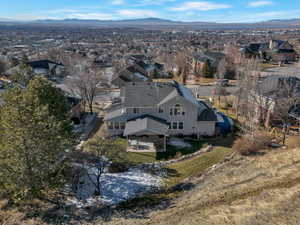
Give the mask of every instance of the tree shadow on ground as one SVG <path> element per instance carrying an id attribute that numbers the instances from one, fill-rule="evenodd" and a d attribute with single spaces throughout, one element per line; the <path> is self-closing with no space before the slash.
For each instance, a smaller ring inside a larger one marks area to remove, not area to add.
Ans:
<path id="1" fill-rule="evenodd" d="M 224 147 L 231 148 L 236 140 L 240 137 L 238 136 L 233 133 L 232 133 L 225 136 L 221 136 L 207 139 L 207 143 L 215 147 Z"/>
<path id="2" fill-rule="evenodd" d="M 188 142 L 191 146 L 192 147 L 180 148 L 169 145 L 167 147 L 167 151 L 165 152 L 157 152 L 156 157 L 157 160 L 168 160 L 173 159 L 177 157 L 194 153 L 201 149 L 205 143 L 206 142 L 201 140 L 197 140 L 195 141 L 188 141 Z"/>

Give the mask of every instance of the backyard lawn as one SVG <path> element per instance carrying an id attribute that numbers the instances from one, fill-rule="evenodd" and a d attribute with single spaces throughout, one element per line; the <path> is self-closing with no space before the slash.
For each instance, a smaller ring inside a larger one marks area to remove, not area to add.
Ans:
<path id="1" fill-rule="evenodd" d="M 155 162 L 157 161 L 156 157 L 156 153 L 154 152 L 126 152 L 125 157 L 125 161 L 129 162 L 133 164 L 137 164 L 148 163 Z"/>
<path id="2" fill-rule="evenodd" d="M 167 168 L 172 169 L 170 170 L 176 171 L 175 175 L 169 177 L 166 181 L 166 183 L 167 187 L 171 187 L 182 182 L 185 178 L 195 176 L 199 176 L 207 169 L 215 164 L 221 162 L 224 158 L 232 153 L 232 149 L 227 147 L 215 147 L 212 151 L 199 156 L 189 160 L 171 164 Z"/>
<path id="3" fill-rule="evenodd" d="M 200 141 L 190 141 L 186 143 L 190 143 L 191 147 L 183 148 L 177 148 L 173 146 L 169 145 L 167 147 L 167 151 L 165 152 L 157 152 L 159 153 L 153 152 L 127 152 L 124 156 L 124 160 L 131 163 L 135 164 L 148 163 L 166 160 L 173 159 L 177 156 L 185 155 L 193 153 L 201 149 L 206 142 Z"/>
<path id="4" fill-rule="evenodd" d="M 194 153 L 201 149 L 206 142 L 204 141 L 184 141 L 187 143 L 191 145 L 191 147 L 181 148 L 176 147 L 171 145 L 167 145 L 167 150 L 168 151 L 164 152 L 157 153 L 157 159 L 160 160 L 167 160 L 172 159 L 177 156 L 185 155 Z"/>
<path id="5" fill-rule="evenodd" d="M 230 136 L 226 137 L 208 138 L 207 140 L 191 141 L 184 141 L 192 146 L 191 147 L 181 148 L 169 145 L 167 147 L 167 152 L 157 152 L 159 153 L 151 152 L 127 152 L 122 156 L 125 157 L 121 160 L 134 164 L 138 164 L 155 162 L 173 159 L 184 155 L 191 154 L 196 152 L 208 144 L 212 145 L 216 148 L 214 149 L 221 150 L 215 153 L 220 155 L 222 157 L 225 150 L 230 150 L 234 141 L 235 137 L 234 136 Z M 120 139 L 122 144 L 126 145 L 126 139 Z"/>
<path id="6" fill-rule="evenodd" d="M 214 147 L 212 151 L 201 155 L 192 159 L 176 163 L 171 164 L 167 167 L 175 173 L 167 179 L 166 182 L 167 187 L 173 186 L 181 182 L 186 178 L 192 176 L 198 176 L 202 174 L 205 170 L 214 165 L 222 161 L 226 156 L 230 155 L 233 151 L 232 146 L 236 138 L 234 134 L 232 134 L 225 137 L 208 138 L 204 143 L 212 145 Z"/>

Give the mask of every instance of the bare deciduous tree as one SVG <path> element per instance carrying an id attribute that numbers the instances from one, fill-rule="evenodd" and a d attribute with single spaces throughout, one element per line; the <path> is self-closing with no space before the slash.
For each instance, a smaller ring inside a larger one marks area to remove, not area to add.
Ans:
<path id="1" fill-rule="evenodd" d="M 112 63 L 113 67 L 113 72 L 116 76 L 117 75 L 123 71 L 125 68 L 126 70 L 126 60 L 123 58 L 119 59 L 112 60 L 114 61 Z"/>
<path id="2" fill-rule="evenodd" d="M 227 70 L 226 64 L 226 60 L 224 57 L 219 63 L 217 69 L 217 73 L 215 75 L 217 79 L 223 79 L 225 77 Z"/>
<path id="3" fill-rule="evenodd" d="M 101 69 L 97 69 L 93 64 L 87 61 L 83 60 L 79 60 L 77 64 L 72 68 L 71 76 L 67 79 L 66 84 L 71 92 L 76 96 L 78 96 L 81 98 L 84 109 L 86 104 L 89 109 L 90 113 L 93 113 L 93 106 L 95 98 L 98 94 L 103 93 L 108 86 L 107 81 L 109 80 L 105 77 L 105 73 Z"/>
<path id="4" fill-rule="evenodd" d="M 186 51 L 188 50 L 183 50 L 185 51 L 178 52 L 175 57 L 175 63 L 178 69 L 177 74 L 181 79 L 184 84 L 186 83 L 186 80 L 190 72 L 191 66 L 191 65 L 188 52 Z"/>
<path id="5" fill-rule="evenodd" d="M 94 185 L 95 189 L 94 196 L 101 196 L 101 179 L 106 171 L 111 161 L 120 160 L 124 160 L 123 153 L 124 155 L 125 150 L 118 140 L 105 139 L 104 137 L 96 136 L 95 138 L 88 142 L 87 147 L 88 151 L 94 156 L 89 161 L 84 163 L 84 168 L 86 171 L 87 176 L 90 182 Z"/>
<path id="6" fill-rule="evenodd" d="M 243 131 L 253 133 L 257 128 L 257 121 L 255 120 L 257 112 L 254 106 L 256 105 L 260 105 L 261 103 L 257 96 L 261 96 L 260 91 L 257 85 L 260 77 L 260 62 L 256 59 L 250 59 L 244 61 L 240 66 L 238 76 L 238 81 L 239 89 L 236 95 L 236 101 L 235 106 L 237 118 L 241 114 L 243 117 L 245 122 L 243 123 L 244 127 L 243 126 Z"/>
<path id="7" fill-rule="evenodd" d="M 279 125 L 283 127 L 283 145 L 285 145 L 286 136 L 287 134 L 289 125 L 291 124 L 293 119 L 290 115 L 290 110 L 297 106 L 299 103 L 299 95 L 297 95 L 297 85 L 299 85 L 299 81 L 298 78 L 294 77 L 281 77 L 278 81 L 278 86 L 279 86 L 273 99 L 274 103 L 274 108 L 273 108 L 271 113 L 272 119 L 271 117 L 272 122 Z"/>

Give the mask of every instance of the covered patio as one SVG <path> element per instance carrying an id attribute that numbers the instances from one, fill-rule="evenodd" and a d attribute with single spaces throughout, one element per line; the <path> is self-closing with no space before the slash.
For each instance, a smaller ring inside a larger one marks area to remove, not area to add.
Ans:
<path id="1" fill-rule="evenodd" d="M 125 127 L 124 136 L 126 136 L 129 142 L 129 146 L 128 150 L 130 151 L 159 152 L 166 151 L 167 137 L 167 133 L 169 126 L 167 122 L 150 116 L 144 116 L 127 122 Z"/>

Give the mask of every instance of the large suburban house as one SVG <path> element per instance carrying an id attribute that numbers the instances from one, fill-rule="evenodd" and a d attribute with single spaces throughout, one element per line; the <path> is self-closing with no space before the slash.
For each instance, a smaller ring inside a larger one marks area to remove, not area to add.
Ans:
<path id="1" fill-rule="evenodd" d="M 147 81 L 151 82 L 152 80 L 147 76 L 147 72 L 141 67 L 137 65 L 131 65 L 112 78 L 111 84 L 118 87 L 123 87 L 128 82 L 147 82 Z"/>
<path id="2" fill-rule="evenodd" d="M 296 61 L 298 56 L 294 48 L 288 41 L 276 40 L 270 40 L 269 43 L 252 43 L 242 49 L 243 52 L 246 57 L 258 57 L 265 60 L 274 62 L 279 63 L 283 62 L 285 63 L 292 62 Z"/>
<path id="3" fill-rule="evenodd" d="M 59 63 L 54 62 L 49 60 L 39 60 L 37 61 L 31 61 L 27 63 L 28 66 L 32 68 L 33 72 L 36 74 L 45 76 L 50 78 L 53 76 L 57 76 L 61 75 L 64 69 L 64 65 Z"/>
<path id="4" fill-rule="evenodd" d="M 111 136 L 167 136 L 188 135 L 207 136 L 214 136 L 216 131 L 216 124 L 218 120 L 216 112 L 202 101 L 198 101 L 189 89 L 174 81 L 165 83 L 155 82 L 128 82 L 122 87 L 120 97 L 120 102 L 113 104 L 107 113 L 104 119 L 107 125 L 108 130 Z"/>
<path id="5" fill-rule="evenodd" d="M 282 123 L 284 117 L 285 118 L 290 117 L 291 121 L 293 119 L 300 121 L 300 78 L 295 76 L 286 76 L 275 75 L 267 77 L 258 84 L 257 92 L 259 93 L 254 93 L 253 102 L 256 106 L 257 117 L 256 120 L 262 122 L 267 128 L 273 123 Z"/>
<path id="6" fill-rule="evenodd" d="M 150 82 L 153 80 L 151 79 L 160 78 L 169 78 L 169 75 L 164 72 L 164 66 L 165 65 L 154 62 L 147 61 L 147 64 L 145 61 L 141 60 L 135 60 L 134 62 L 130 61 L 130 65 L 125 69 L 118 73 L 113 76 L 111 83 L 111 84 L 115 86 L 121 87 L 126 84 L 124 83 L 131 82 Z"/>

